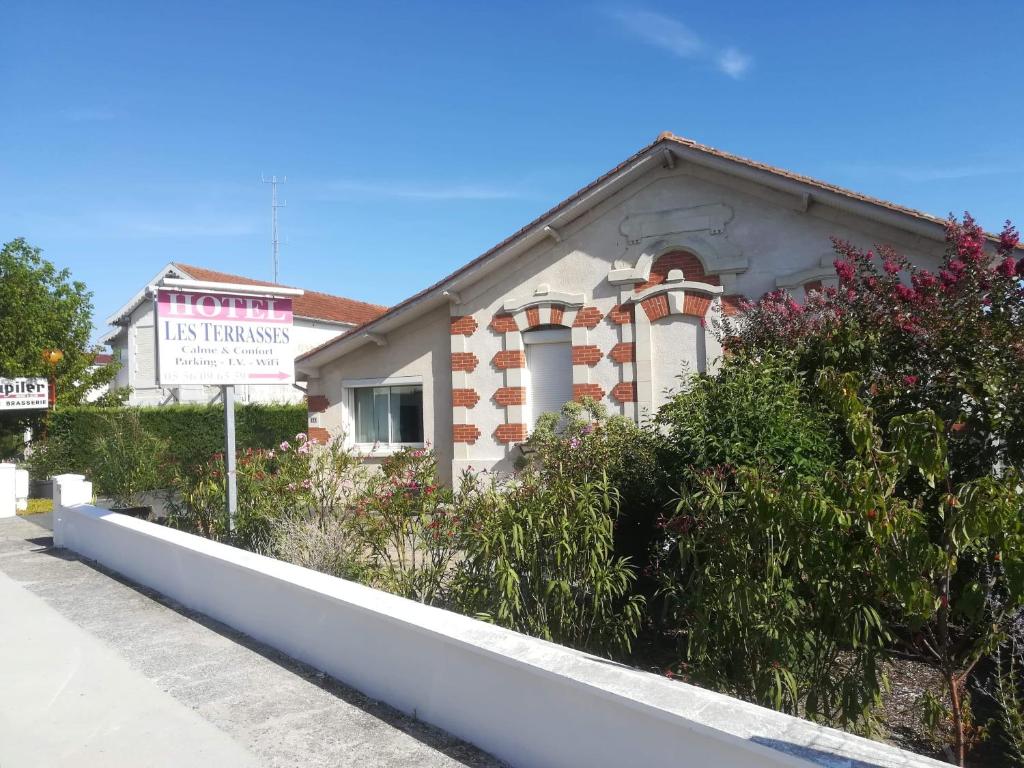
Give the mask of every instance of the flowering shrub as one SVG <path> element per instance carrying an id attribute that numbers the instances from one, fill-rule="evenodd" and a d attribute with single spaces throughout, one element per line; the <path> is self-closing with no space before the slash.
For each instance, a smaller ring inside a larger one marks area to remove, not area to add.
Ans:
<path id="1" fill-rule="evenodd" d="M 452 574 L 452 562 L 459 550 L 464 520 L 452 503 L 452 489 L 438 485 L 436 457 L 429 449 L 405 449 L 384 461 L 378 474 L 371 476 L 362 492 L 354 497 L 351 515 L 353 533 L 363 545 L 368 559 L 371 585 L 432 605 L 445 597 Z"/>
<path id="2" fill-rule="evenodd" d="M 1024 591 L 1024 540 L 1021 536 L 1021 499 L 1019 479 L 1024 468 L 1024 288 L 1024 261 L 1017 259 L 1018 232 L 1008 223 L 993 244 L 969 215 L 960 222 L 950 219 L 946 229 L 947 249 L 939 270 L 918 268 L 887 246 L 868 252 L 836 240 L 838 288 L 813 294 L 803 306 L 778 291 L 749 306 L 738 322 L 723 321 L 724 342 L 742 364 L 780 354 L 793 355 L 812 406 L 849 421 L 858 409 L 848 404 L 860 401 L 873 418 L 853 422 L 841 447 L 843 479 L 855 492 L 849 503 L 869 495 L 855 461 L 865 462 L 865 448 L 877 440 L 875 467 L 887 452 L 902 453 L 916 470 L 893 476 L 890 495 L 918 512 L 920 540 L 905 558 L 893 557 L 879 574 L 879 613 L 889 616 L 894 647 L 932 662 L 941 670 L 946 686 L 945 716 L 952 722 L 957 760 L 962 764 L 973 732 L 967 680 L 978 661 L 997 646 Z M 927 611 L 910 610 L 907 594 L 893 586 L 909 572 L 927 586 L 932 601 Z M 834 390 L 810 386 L 833 370 L 843 372 L 842 398 L 836 399 Z M 909 439 L 912 430 L 930 424 L 932 439 Z"/>
<path id="3" fill-rule="evenodd" d="M 236 458 L 238 505 L 233 542 L 245 548 L 255 550 L 265 548 L 270 540 L 270 528 L 274 521 L 283 516 L 317 514 L 324 506 L 324 494 L 334 490 L 336 485 L 314 488 L 314 479 L 329 476 L 331 468 L 341 472 L 357 462 L 345 460 L 346 453 L 336 448 L 318 446 L 300 432 L 293 441 L 283 441 L 274 449 L 246 449 Z M 224 454 L 216 453 L 205 462 L 185 470 L 177 468 L 171 485 L 168 524 L 218 540 L 229 540 L 225 500 Z"/>

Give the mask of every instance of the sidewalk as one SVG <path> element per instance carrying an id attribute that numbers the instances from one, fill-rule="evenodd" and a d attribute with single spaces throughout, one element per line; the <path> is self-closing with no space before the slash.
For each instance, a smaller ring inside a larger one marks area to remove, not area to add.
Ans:
<path id="1" fill-rule="evenodd" d="M 17 768 L 24 766 L 218 766 L 498 766 L 495 760 L 458 740 L 392 710 L 230 630 L 114 578 L 50 546 L 49 531 L 22 518 L 0 520 L 0 767 Z"/>

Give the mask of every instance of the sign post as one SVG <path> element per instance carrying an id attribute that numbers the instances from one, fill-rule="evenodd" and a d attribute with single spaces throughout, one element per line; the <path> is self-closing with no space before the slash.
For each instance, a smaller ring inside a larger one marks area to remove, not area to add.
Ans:
<path id="1" fill-rule="evenodd" d="M 225 412 L 225 449 L 224 453 L 226 492 L 226 507 L 229 535 L 234 536 L 237 510 L 237 485 L 234 406 L 235 402 L 234 384 L 222 386 L 223 399 Z"/>
<path id="2" fill-rule="evenodd" d="M 272 285 L 257 286 L 166 278 L 150 292 L 156 300 L 157 367 L 159 386 L 203 385 L 220 386 L 225 410 L 225 436 L 224 467 L 226 486 L 225 501 L 229 533 L 234 534 L 237 509 L 237 481 L 234 410 L 236 385 L 294 384 L 294 349 L 292 297 L 302 295 L 304 291 Z"/>

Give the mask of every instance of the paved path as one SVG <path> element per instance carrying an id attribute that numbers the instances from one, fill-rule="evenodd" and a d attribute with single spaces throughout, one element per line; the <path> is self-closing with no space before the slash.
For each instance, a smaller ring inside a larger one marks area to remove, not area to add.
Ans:
<path id="1" fill-rule="evenodd" d="M 125 583 L 74 556 L 52 549 L 49 531 L 25 519 L 0 519 L 0 768 L 31 766 L 215 766 L 219 768 L 262 766 L 499 766 L 498 762 L 474 748 L 374 701 L 237 633 L 150 592 Z"/>

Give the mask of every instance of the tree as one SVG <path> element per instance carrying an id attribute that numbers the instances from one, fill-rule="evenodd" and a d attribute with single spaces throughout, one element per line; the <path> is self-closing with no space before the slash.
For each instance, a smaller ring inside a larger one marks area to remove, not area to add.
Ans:
<path id="1" fill-rule="evenodd" d="M 926 539 L 911 552 L 929 554 L 923 563 L 912 557 L 889 561 L 926 580 L 934 605 L 925 615 L 908 612 L 904 603 L 889 601 L 885 608 L 903 651 L 931 660 L 942 672 L 946 686 L 946 714 L 953 724 L 956 758 L 962 766 L 971 734 L 968 678 L 978 661 L 997 647 L 1024 595 L 1024 545 L 1021 482 L 1024 466 L 1024 258 L 1018 260 L 1018 233 L 1008 222 L 994 244 L 967 213 L 962 222 L 949 218 L 946 231 L 947 251 L 937 273 L 914 266 L 888 246 L 866 251 L 836 240 L 838 288 L 813 294 L 803 306 L 779 290 L 748 306 L 739 322 L 722 322 L 727 347 L 740 358 L 756 360 L 782 353 L 795 356 L 809 393 L 813 382 L 835 370 L 844 376 L 844 393 L 873 415 L 870 422 L 885 426 L 880 450 L 905 454 L 918 472 L 899 477 L 892 494 L 920 512 Z M 855 460 L 873 432 L 865 428 L 850 431 L 843 457 Z M 911 426 L 931 429 L 934 440 L 907 439 Z M 835 404 L 821 399 L 814 405 L 836 412 Z"/>
<path id="2" fill-rule="evenodd" d="M 88 344 L 92 329 L 92 294 L 82 282 L 72 280 L 68 269 L 59 269 L 42 257 L 40 249 L 30 245 L 21 237 L 5 244 L 0 251 L 0 354 L 0 377 L 49 376 L 50 370 L 42 358 L 42 350 L 52 348 L 63 351 L 63 358 L 56 366 L 57 406 L 82 404 L 89 392 L 112 381 L 118 369 L 113 365 L 94 368 L 94 357 L 101 350 Z M 0 415 L 0 454 L 15 453 L 20 445 L 20 435 L 26 427 L 39 427 L 43 414 L 38 411 L 19 411 Z M 117 402 L 124 394 L 112 394 L 107 400 Z"/>

